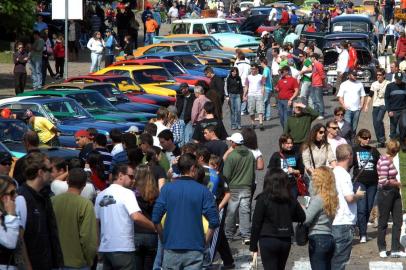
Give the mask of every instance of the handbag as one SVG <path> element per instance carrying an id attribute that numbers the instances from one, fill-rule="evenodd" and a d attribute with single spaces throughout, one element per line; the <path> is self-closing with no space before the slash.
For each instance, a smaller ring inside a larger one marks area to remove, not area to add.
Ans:
<path id="1" fill-rule="evenodd" d="M 309 239 L 308 234 L 309 236 L 309 227 L 306 225 L 302 223 L 298 223 L 296 226 L 295 234 L 295 238 L 297 245 L 302 246 L 306 245 Z"/>

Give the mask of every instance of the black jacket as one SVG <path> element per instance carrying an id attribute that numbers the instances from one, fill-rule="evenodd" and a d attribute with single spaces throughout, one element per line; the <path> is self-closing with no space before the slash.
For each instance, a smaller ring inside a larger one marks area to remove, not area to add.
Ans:
<path id="1" fill-rule="evenodd" d="M 43 192 L 37 192 L 25 183 L 19 188 L 19 194 L 23 196 L 26 202 L 27 212 L 27 218 L 24 235 L 24 239 L 27 249 L 28 254 L 33 270 L 51 270 L 51 269 L 63 267 L 63 256 L 59 240 L 56 220 L 49 194 L 43 194 Z"/>
<path id="2" fill-rule="evenodd" d="M 229 75 L 226 79 L 226 82 L 225 87 L 228 93 L 225 94 L 237 94 L 241 95 L 243 92 L 243 88 L 241 78 L 238 76 L 234 77 Z"/>
<path id="3" fill-rule="evenodd" d="M 224 94 L 225 96 L 224 89 L 224 79 L 221 78 L 215 75 L 211 78 L 211 80 L 209 86 L 209 88 L 215 90 L 218 94 L 222 101 L 223 103 L 224 99 Z"/>
<path id="4" fill-rule="evenodd" d="M 289 238 L 294 235 L 292 222 L 304 222 L 306 218 L 305 213 L 297 200 L 292 199 L 285 201 L 272 200 L 268 194 L 261 193 L 257 198 L 257 201 L 253 217 L 252 224 L 250 244 L 250 251 L 254 252 L 258 252 L 258 242 L 261 237 Z"/>
<path id="5" fill-rule="evenodd" d="M 394 82 L 392 82 L 387 85 L 385 93 L 385 105 L 388 112 L 395 111 L 399 111 L 405 109 L 406 109 L 406 83 L 404 82 L 400 83 L 399 85 Z"/>
<path id="6" fill-rule="evenodd" d="M 191 119 L 191 115 L 193 104 L 196 97 L 193 93 L 188 97 L 183 96 L 185 95 L 177 95 L 176 100 L 176 105 L 178 117 L 181 118 L 182 113 L 185 102 L 186 102 L 185 112 L 183 118 L 183 119 L 186 125 Z"/>

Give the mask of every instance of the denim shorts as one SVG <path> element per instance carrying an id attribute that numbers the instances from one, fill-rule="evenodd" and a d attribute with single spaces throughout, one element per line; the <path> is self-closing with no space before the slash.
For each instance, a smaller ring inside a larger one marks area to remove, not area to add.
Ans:
<path id="1" fill-rule="evenodd" d="M 262 114 L 264 113 L 264 100 L 263 96 L 248 96 L 248 111 L 250 115 L 254 115 L 255 113 Z"/>

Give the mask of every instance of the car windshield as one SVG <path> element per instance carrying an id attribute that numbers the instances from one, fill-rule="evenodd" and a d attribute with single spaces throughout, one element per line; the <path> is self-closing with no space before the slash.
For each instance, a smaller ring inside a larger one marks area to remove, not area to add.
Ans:
<path id="1" fill-rule="evenodd" d="M 133 76 L 136 81 L 137 82 L 141 84 L 156 83 L 172 81 L 174 81 L 174 79 L 171 74 L 169 74 L 167 70 L 163 69 L 164 68 L 160 69 L 156 68 L 156 69 L 135 70 L 133 72 Z"/>
<path id="2" fill-rule="evenodd" d="M 223 33 L 232 32 L 227 22 L 218 22 L 216 23 L 207 23 L 206 26 L 209 33 L 210 34 L 219 33 Z"/>
<path id="3" fill-rule="evenodd" d="M 232 31 L 232 32 L 236 33 L 240 33 L 239 25 L 236 23 L 229 23 L 229 26 Z"/>
<path id="4" fill-rule="evenodd" d="M 186 45 L 181 45 L 173 46 L 173 51 L 178 52 L 187 52 L 198 53 L 202 51 L 194 44 L 188 44 Z"/>
<path id="5" fill-rule="evenodd" d="M 173 61 L 178 64 L 187 69 L 190 68 L 194 68 L 201 65 L 200 61 L 193 55 L 184 55 L 182 56 L 175 56 L 167 57 L 167 59 L 169 59 Z"/>
<path id="6" fill-rule="evenodd" d="M 173 76 L 179 76 L 186 73 L 183 69 L 173 62 L 163 62 L 162 65 L 158 65 L 161 66 L 162 66 L 168 70 Z"/>
<path id="7" fill-rule="evenodd" d="M 222 50 L 221 49 L 221 48 L 210 39 L 200 39 L 196 41 L 195 41 L 199 46 L 202 51 L 210 51 L 214 49 Z"/>
<path id="8" fill-rule="evenodd" d="M 91 118 L 91 115 L 85 110 L 81 107 L 75 102 L 71 100 L 67 100 L 65 101 L 49 102 L 44 104 L 43 107 L 50 116 L 57 119 L 57 120 L 78 119 L 84 119 Z"/>
<path id="9" fill-rule="evenodd" d="M 132 79 L 128 77 L 127 78 L 123 77 L 119 77 L 121 78 L 109 78 L 104 81 L 109 82 L 111 82 L 115 84 L 118 89 L 124 90 L 128 90 L 140 92 L 144 92 L 144 89 L 137 83 Z"/>
<path id="10" fill-rule="evenodd" d="M 93 93 L 81 93 L 71 94 L 67 96 L 74 99 L 81 105 L 81 106 L 88 110 L 96 110 L 100 109 L 104 110 L 115 111 L 116 109 L 110 102 L 99 93 Z"/>
<path id="11" fill-rule="evenodd" d="M 0 141 L 4 142 L 7 141 L 21 141 L 23 140 L 23 136 L 26 131 L 28 131 L 28 128 L 24 122 L 19 121 L 15 120 L 17 121 L 0 121 Z"/>
<path id="12" fill-rule="evenodd" d="M 344 21 L 346 22 L 337 22 L 332 25 L 332 28 L 333 32 L 350 32 L 361 33 L 365 33 L 369 32 L 369 30 L 368 23 L 364 22 Z"/>
<path id="13" fill-rule="evenodd" d="M 349 39 L 350 43 L 351 41 L 352 46 L 357 47 L 368 47 L 368 44 L 366 40 L 362 39 Z M 344 40 L 326 40 L 326 43 L 324 44 L 324 48 L 335 48 L 335 47 L 340 45 L 343 41 Z"/>
<path id="14" fill-rule="evenodd" d="M 124 102 L 130 102 L 130 100 L 124 95 L 118 89 L 112 85 L 106 84 L 102 84 L 104 85 L 93 85 L 85 88 L 88 89 L 95 90 L 97 91 L 109 101 L 113 104 L 123 103 Z"/>

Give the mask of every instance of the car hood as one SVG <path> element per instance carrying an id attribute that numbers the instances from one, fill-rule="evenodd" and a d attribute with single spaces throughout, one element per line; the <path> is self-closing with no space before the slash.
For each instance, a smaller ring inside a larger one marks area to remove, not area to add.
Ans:
<path id="1" fill-rule="evenodd" d="M 223 78 L 227 77 L 229 73 L 229 71 L 223 68 L 215 68 L 214 66 L 213 70 L 216 76 Z M 194 75 L 201 74 L 203 77 L 204 75 L 204 71 L 205 67 L 203 64 L 202 66 L 198 66 L 191 69 L 188 69 L 189 72 Z"/>
<path id="2" fill-rule="evenodd" d="M 76 157 L 80 154 L 78 150 L 62 148 L 63 147 L 51 147 L 43 146 L 41 147 L 40 148 L 41 152 L 45 153 L 48 157 L 62 157 L 66 159 L 70 159 Z M 25 148 L 22 142 L 3 142 L 3 143 L 10 151 L 13 156 L 17 158 L 21 158 L 23 156 L 27 153 Z M 70 137 L 72 137 L 68 145 L 62 141 L 61 143 L 63 146 L 67 146 L 76 147 L 73 136 Z"/>
<path id="3" fill-rule="evenodd" d="M 90 127 L 96 128 L 99 132 L 108 135 L 110 130 L 114 128 L 118 129 L 124 132 L 131 126 L 137 126 L 140 130 L 144 129 L 145 124 L 136 122 L 129 122 L 115 123 L 107 121 L 96 121 L 92 119 L 81 120 L 77 119 L 69 119 L 57 124 L 57 128 L 61 131 L 62 135 L 69 136 L 73 136 L 75 132 L 82 129 L 86 129 Z"/>
<path id="4" fill-rule="evenodd" d="M 333 48 L 326 48 L 328 49 L 323 49 L 324 61 L 324 65 L 326 66 L 337 65 L 338 55 L 337 51 Z M 356 50 L 358 58 L 359 65 L 364 66 L 366 66 L 372 63 L 372 58 L 370 53 L 368 49 L 364 48 L 356 48 Z"/>
<path id="5" fill-rule="evenodd" d="M 132 121 L 136 122 L 141 121 L 147 121 L 147 119 L 141 114 L 143 113 L 135 113 L 123 111 L 119 111 L 111 112 L 104 110 L 100 110 L 96 109 L 98 110 L 89 110 L 89 111 L 97 120 L 101 120 L 114 121 L 112 122 L 119 121 Z"/>
<path id="6" fill-rule="evenodd" d="M 147 120 L 151 119 L 156 117 L 156 113 L 159 108 L 160 107 L 155 105 L 136 103 L 128 102 L 126 103 L 121 103 L 115 104 L 115 107 L 119 109 L 120 111 L 129 112 L 136 112 L 143 115 Z"/>
<path id="7" fill-rule="evenodd" d="M 257 48 L 259 44 L 259 41 L 254 37 L 246 35 L 231 33 L 219 33 L 215 34 L 211 35 L 218 40 L 223 46 L 236 48 L 237 47 L 253 47 Z"/>

